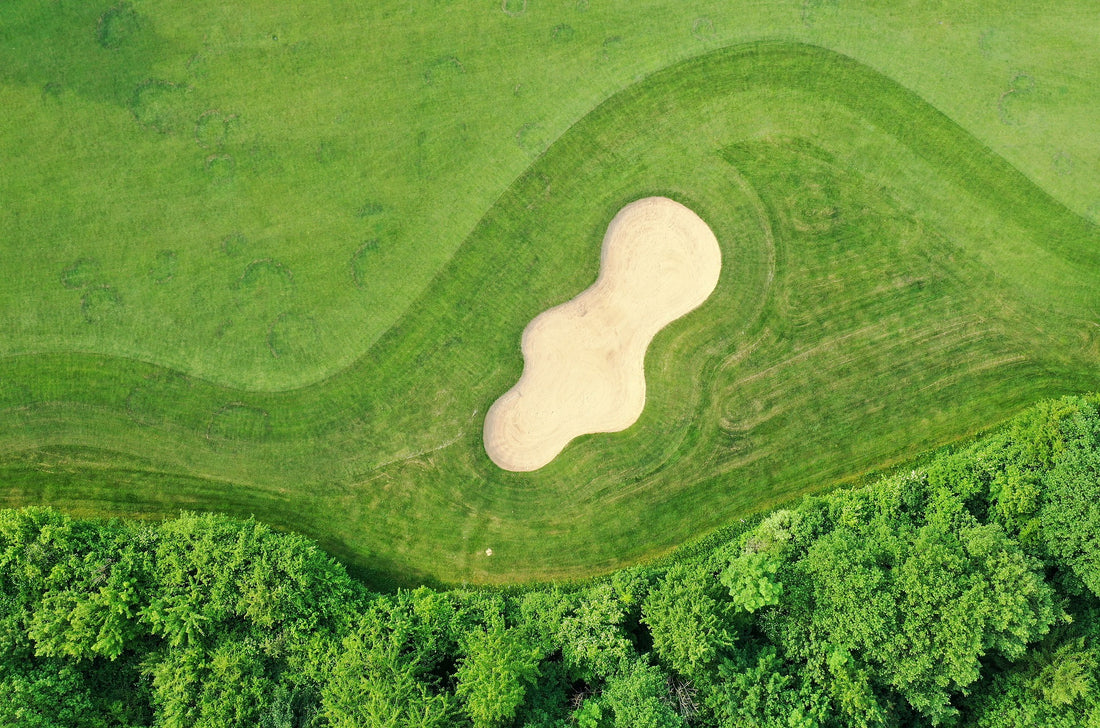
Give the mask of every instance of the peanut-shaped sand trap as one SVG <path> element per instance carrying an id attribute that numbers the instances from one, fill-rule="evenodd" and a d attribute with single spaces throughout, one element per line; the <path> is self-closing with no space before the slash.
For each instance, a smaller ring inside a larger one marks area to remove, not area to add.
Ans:
<path id="1" fill-rule="evenodd" d="M 603 241 L 598 281 L 573 299 L 537 315 L 523 331 L 521 347 L 525 366 L 520 380 L 494 403 L 487 413 L 483 435 L 487 454 L 500 468 L 513 471 L 531 471 L 547 465 L 574 438 L 582 434 L 623 431 L 638 419 L 645 404 L 644 354 L 651 340 L 663 327 L 701 305 L 717 286 L 722 257 L 716 238 L 706 223 L 687 207 L 664 197 L 650 197 L 628 204 L 612 219 Z"/>

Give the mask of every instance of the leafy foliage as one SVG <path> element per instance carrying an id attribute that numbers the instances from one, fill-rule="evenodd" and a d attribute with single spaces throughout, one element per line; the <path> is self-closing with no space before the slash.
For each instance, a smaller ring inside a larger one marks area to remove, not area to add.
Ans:
<path id="1" fill-rule="evenodd" d="M 783 592 L 783 585 L 774 579 L 779 564 L 762 553 L 749 553 L 732 560 L 721 576 L 721 583 L 728 588 L 730 597 L 736 605 L 751 613 L 766 606 L 778 604 Z"/>
<path id="2" fill-rule="evenodd" d="M 713 577 L 699 568 L 680 563 L 672 568 L 650 593 L 643 606 L 643 621 L 651 631 L 655 654 L 673 670 L 687 676 L 694 676 L 714 665 L 721 652 L 733 644 L 729 615 L 729 605 L 716 598 L 717 586 Z"/>
<path id="3" fill-rule="evenodd" d="M 1078 622 L 1057 630 L 1019 661 L 990 676 L 984 689 L 976 691 L 967 702 L 971 718 L 969 725 L 980 728 L 1008 725 L 1027 727 L 1071 728 L 1100 726 L 1100 630 L 1097 626 L 1096 613 L 1093 609 Z"/>
<path id="4" fill-rule="evenodd" d="M 362 725 L 440 727 L 449 725 L 457 706 L 452 696 L 437 691 L 430 673 L 433 657 L 432 651 L 439 636 L 436 627 L 398 607 L 392 611 L 375 607 L 364 616 L 357 629 L 343 640 L 334 668 L 327 676 L 322 691 L 325 717 L 330 725 L 352 728 Z"/>
<path id="5" fill-rule="evenodd" d="M 523 702 L 526 691 L 539 675 L 539 653 L 523 640 L 520 631 L 505 627 L 503 619 L 493 619 L 484 629 L 475 629 L 466 636 L 465 654 L 456 671 L 457 684 L 456 693 L 462 700 L 475 728 L 489 728 L 506 725 Z"/>

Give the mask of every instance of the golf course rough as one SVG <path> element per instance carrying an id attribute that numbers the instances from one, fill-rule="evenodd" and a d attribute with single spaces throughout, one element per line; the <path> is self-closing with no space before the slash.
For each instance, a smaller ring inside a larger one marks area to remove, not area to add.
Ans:
<path id="1" fill-rule="evenodd" d="M 609 224 L 602 246 L 598 281 L 575 298 L 540 314 L 523 331 L 524 372 L 518 383 L 493 404 L 486 417 L 484 429 L 485 450 L 496 465 L 511 471 L 537 470 L 552 461 L 573 438 L 584 434 L 622 431 L 637 421 L 645 405 L 644 355 L 652 339 L 665 326 L 700 306 L 716 288 L 721 268 L 721 250 L 713 232 L 701 218 L 685 206 L 665 197 L 647 197 L 625 206 Z"/>

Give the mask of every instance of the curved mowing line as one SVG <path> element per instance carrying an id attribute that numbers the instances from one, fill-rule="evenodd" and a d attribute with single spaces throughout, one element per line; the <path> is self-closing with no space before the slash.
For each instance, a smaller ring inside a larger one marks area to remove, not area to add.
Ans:
<path id="1" fill-rule="evenodd" d="M 310 386 L 282 392 L 237 391 L 192 378 L 165 379 L 155 424 L 134 423 L 128 415 L 128 395 L 164 368 L 118 357 L 84 355 L 17 356 L 0 359 L 0 378 L 26 390 L 29 407 L 11 438 L 0 437 L 0 453 L 34 446 L 91 447 L 119 452 L 123 484 L 101 499 L 108 513 L 123 491 L 151 512 L 171 512 L 180 500 L 157 487 L 164 471 L 187 477 L 215 473 L 253 497 L 249 513 L 285 524 L 287 507 L 300 508 L 302 526 L 360 565 L 419 572 L 454 580 L 493 581 L 577 574 L 608 568 L 684 541 L 697 528 L 791 497 L 808 486 L 849 476 L 898 456 L 923 436 L 928 444 L 956 438 L 1049 393 L 1080 386 L 1097 357 L 1051 344 L 1048 333 L 1071 313 L 1052 315 L 1033 330 L 1026 306 L 1004 291 L 1004 305 L 987 313 L 1006 317 L 1028 335 L 1027 358 L 1021 362 L 1008 342 L 1001 349 L 980 349 L 974 341 L 1001 341 L 981 329 L 959 333 L 955 340 L 937 329 L 916 341 L 944 341 L 944 361 L 986 353 L 1018 387 L 970 377 L 982 363 L 919 365 L 906 375 L 914 383 L 894 400 L 913 435 L 903 446 L 890 439 L 892 430 L 853 456 L 833 443 L 862 444 L 837 424 L 860 402 L 829 399 L 828 385 L 812 379 L 796 382 L 836 411 L 825 410 L 817 433 L 788 441 L 744 442 L 768 430 L 721 428 L 732 381 L 784 362 L 799 365 L 799 352 L 785 350 L 801 341 L 783 304 L 799 283 L 799 251 L 783 241 L 793 235 L 780 208 L 783 197 L 761 186 L 754 204 L 750 186 L 772 174 L 764 163 L 753 171 L 728 149 L 745 138 L 757 142 L 769 133 L 736 116 L 737 98 L 765 88 L 795 94 L 774 104 L 805 104 L 808 112 L 829 105 L 873 125 L 877 132 L 861 132 L 884 144 L 886 136 L 935 169 L 937 184 L 953 185 L 994 211 L 1007 226 L 1024 231 L 1021 246 L 1094 273 L 1100 267 L 1100 236 L 1096 227 L 1065 209 L 1008 164 L 915 95 L 853 60 L 820 48 L 770 42 L 723 50 L 673 65 L 609 98 L 562 135 L 488 210 L 449 263 L 395 325 L 354 365 Z M 582 437 L 541 474 L 496 474 L 483 454 L 477 417 L 518 375 L 522 363 L 515 341 L 527 320 L 571 291 L 581 290 L 596 272 L 580 262 L 611 214 L 627 200 L 644 194 L 666 195 L 698 210 L 723 242 L 753 233 L 757 242 L 736 251 L 748 277 L 720 285 L 709 313 L 672 326 L 653 342 L 653 373 L 672 394 L 606 448 L 589 446 Z M 215 448 L 205 435 L 213 416 L 230 405 L 264 413 L 264 425 L 239 424 L 238 443 L 247 447 Z M 22 473 L 27 503 L 34 500 L 28 481 L 49 489 L 52 449 L 39 459 L 0 454 L 0 471 Z M 922 411 L 922 372 L 931 371 L 932 383 L 954 382 L 961 372 L 974 387 L 936 405 L 942 412 Z M 698 148 L 658 146 L 669 130 L 658 127 L 670 113 L 701 135 Z M 643 169 L 614 158 L 617 145 L 655 139 Z M 759 389 L 753 421 L 783 422 L 775 391 Z M 871 325 L 900 370 L 914 356 Z M 475 560 L 468 545 L 492 536 L 495 558 Z M 763 207 L 779 253 L 769 253 L 756 217 Z M 950 270 L 964 282 L 950 293 L 963 297 L 970 288 L 965 259 Z M 671 371 L 705 372 L 700 383 L 679 386 Z M 826 162 L 799 162 L 813 174 L 843 175 Z M 845 341 L 839 334 L 804 351 L 826 351 Z M 714 104 L 728 103 L 731 119 L 712 118 Z M 105 480 L 102 462 L 86 468 L 97 484 Z M 1089 316 L 1092 298 L 1074 304 L 1074 315 Z M 786 181 L 795 197 L 812 178 Z M 263 492 L 281 491 L 265 513 Z M 875 350 L 858 351 L 862 362 L 877 362 Z M 645 439 L 663 428 L 683 435 Z M 777 463 L 763 476 L 753 462 Z M 125 454 L 141 455 L 148 464 L 135 466 Z"/>

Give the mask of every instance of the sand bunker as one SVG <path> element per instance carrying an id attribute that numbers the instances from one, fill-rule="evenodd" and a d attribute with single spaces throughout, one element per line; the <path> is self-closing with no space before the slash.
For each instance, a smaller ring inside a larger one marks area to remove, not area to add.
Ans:
<path id="1" fill-rule="evenodd" d="M 531 471 L 542 467 L 554 459 L 573 438 L 583 434 L 621 431 L 637 421 L 645 404 L 644 354 L 651 340 L 663 327 L 701 305 L 716 287 L 722 262 L 719 244 L 707 224 L 688 208 L 668 198 L 650 197 L 628 204 L 611 220 L 602 245 L 600 273 L 595 283 L 573 299 L 536 316 L 524 330 L 521 345 L 525 364 L 519 382 L 497 400 L 488 411 L 484 427 L 485 450 L 496 465 L 510 471 Z"/>

